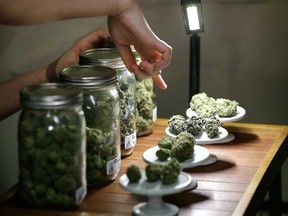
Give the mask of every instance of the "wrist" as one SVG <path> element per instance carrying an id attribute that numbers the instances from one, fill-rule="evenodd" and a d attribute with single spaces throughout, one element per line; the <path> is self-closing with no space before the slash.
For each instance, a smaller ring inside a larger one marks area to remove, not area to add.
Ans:
<path id="1" fill-rule="evenodd" d="M 112 5 L 111 10 L 108 14 L 110 16 L 118 16 L 124 13 L 131 8 L 135 7 L 134 5 L 136 4 L 135 0 L 113 0 L 109 3 Z"/>

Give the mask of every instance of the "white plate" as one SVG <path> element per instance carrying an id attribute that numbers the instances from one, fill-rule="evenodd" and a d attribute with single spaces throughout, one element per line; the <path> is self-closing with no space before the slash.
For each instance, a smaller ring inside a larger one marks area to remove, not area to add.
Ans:
<path id="1" fill-rule="evenodd" d="M 141 170 L 142 176 L 139 182 L 137 183 L 129 183 L 129 179 L 126 174 L 122 175 L 119 179 L 119 182 L 122 187 L 126 190 L 134 194 L 140 195 L 153 196 L 160 196 L 172 194 L 180 192 L 185 190 L 190 184 L 192 180 L 191 176 L 184 172 L 180 172 L 178 179 L 174 184 L 168 185 L 163 185 L 161 181 L 162 180 L 159 180 L 155 182 L 148 182 L 146 177 L 145 170 Z"/>
<path id="2" fill-rule="evenodd" d="M 217 137 L 210 139 L 207 134 L 206 132 L 202 132 L 202 133 L 196 136 L 195 137 L 194 135 L 196 144 L 200 145 L 203 144 L 210 144 L 221 143 L 221 141 L 225 140 L 225 139 L 228 135 L 228 131 L 224 128 L 223 127 L 219 127 L 219 132 Z M 175 138 L 178 136 L 170 131 L 168 126 L 165 130 L 166 135 L 170 137 Z"/>
<path id="3" fill-rule="evenodd" d="M 208 158 L 202 162 L 200 166 L 204 166 L 213 164 L 217 162 L 218 160 L 217 156 L 213 154 L 210 154 Z"/>
<path id="4" fill-rule="evenodd" d="M 246 110 L 240 106 L 237 106 L 237 111 L 235 115 L 231 117 L 219 117 L 217 114 L 216 117 L 218 117 L 221 123 L 229 122 L 233 122 L 238 121 L 244 118 L 245 114 L 246 114 Z M 190 118 L 193 116 L 197 116 L 196 112 L 190 108 L 189 107 L 186 111 L 186 115 L 189 119 Z"/>
<path id="5" fill-rule="evenodd" d="M 168 185 L 163 185 L 160 180 L 154 182 L 150 182 L 146 181 L 146 176 L 145 171 L 142 171 L 142 177 L 138 183 L 129 183 L 129 180 L 126 174 L 122 175 L 119 180 L 119 182 L 122 188 L 134 194 L 148 196 L 148 201 L 138 204 L 133 207 L 133 215 L 140 216 L 173 216 L 178 215 L 179 209 L 176 205 L 169 203 L 165 203 L 162 198 L 163 195 L 167 195 L 176 193 L 181 192 L 187 190 L 192 190 L 196 188 L 198 184 L 197 180 L 193 178 L 185 172 L 180 172 L 178 179 L 174 184 Z"/>
<path id="6" fill-rule="evenodd" d="M 220 141 L 222 142 L 219 142 L 219 144 L 228 143 L 234 140 L 235 139 L 235 135 L 231 133 L 228 133 L 228 136 L 224 139 Z"/>
<path id="7" fill-rule="evenodd" d="M 207 148 L 201 146 L 195 145 L 194 148 L 194 155 L 192 158 L 181 162 L 180 164 L 183 169 L 190 168 L 202 165 L 202 164 L 209 156 L 210 155 L 208 149 L 205 149 Z M 164 161 L 159 160 L 157 156 L 156 157 L 156 153 L 159 148 L 159 146 L 155 146 L 147 150 L 143 153 L 143 158 L 146 163 L 151 164 L 158 164 L 162 165 L 167 164 L 170 159 L 169 157 L 168 160 Z"/>

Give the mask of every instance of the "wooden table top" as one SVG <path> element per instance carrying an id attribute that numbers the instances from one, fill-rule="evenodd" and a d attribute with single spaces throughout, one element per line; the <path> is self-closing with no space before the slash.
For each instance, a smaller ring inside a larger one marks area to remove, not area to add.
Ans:
<path id="1" fill-rule="evenodd" d="M 288 126 L 280 125 L 248 124 L 244 123 L 226 123 L 222 126 L 235 135 L 235 140 L 229 143 L 221 144 L 210 144 L 204 145 L 210 152 L 218 157 L 218 161 L 211 165 L 196 167 L 183 170 L 199 182 L 196 189 L 166 196 L 164 196 L 164 201 L 179 206 L 179 215 L 219 215 L 223 216 L 228 215 L 249 215 L 263 198 L 281 167 L 287 157 L 288 151 Z M 8 192 L 2 195 L 0 201 L 0 211 L 1 215 L 18 215 L 22 216 L 27 215 L 31 216 L 38 215 L 44 216 L 51 215 L 58 216 L 62 215 L 81 216 L 104 215 L 131 215 L 133 206 L 139 203 L 147 201 L 147 197 L 134 195 L 122 189 L 119 184 L 119 177 L 125 173 L 128 166 L 135 164 L 143 169 L 147 164 L 142 160 L 142 155 L 144 151 L 156 145 L 161 137 L 165 137 L 164 129 L 167 127 L 167 119 L 158 119 L 155 126 L 153 134 L 145 137 L 138 137 L 136 146 L 132 155 L 122 160 L 121 170 L 116 180 L 107 186 L 99 188 L 89 189 L 86 197 L 81 206 L 77 209 L 73 211 L 42 210 L 40 209 L 24 209 L 17 206 L 12 202 L 16 187 L 11 188 Z"/>

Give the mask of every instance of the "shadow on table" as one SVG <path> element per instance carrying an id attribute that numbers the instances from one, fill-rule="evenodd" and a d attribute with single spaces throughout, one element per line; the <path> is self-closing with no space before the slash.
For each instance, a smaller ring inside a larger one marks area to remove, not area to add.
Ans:
<path id="1" fill-rule="evenodd" d="M 200 202 L 210 199 L 210 197 L 197 193 L 189 191 L 185 191 L 183 192 L 171 195 L 166 196 L 165 195 L 163 199 L 165 202 L 172 203 L 173 203 L 179 207 L 189 206 L 194 203 L 194 204 Z"/>
<path id="2" fill-rule="evenodd" d="M 255 141 L 259 139 L 259 138 L 256 134 L 248 133 L 231 132 L 235 137 L 236 138 L 232 141 L 227 143 L 225 143 L 221 145 L 233 144 L 247 144 Z M 221 143 L 219 144 L 220 146 L 221 144 Z"/>
<path id="3" fill-rule="evenodd" d="M 231 162 L 220 160 L 219 160 L 215 163 L 210 165 L 204 166 L 195 167 L 186 169 L 184 169 L 185 172 L 200 173 L 209 173 L 216 172 L 224 170 L 231 168 L 235 166 L 235 164 Z"/>

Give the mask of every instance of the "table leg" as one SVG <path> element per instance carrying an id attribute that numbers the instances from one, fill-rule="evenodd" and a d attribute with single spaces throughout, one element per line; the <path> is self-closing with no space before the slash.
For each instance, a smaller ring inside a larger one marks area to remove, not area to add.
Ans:
<path id="1" fill-rule="evenodd" d="M 277 216 L 281 216 L 283 211 L 282 210 L 282 187 L 281 182 L 282 184 L 281 177 L 281 169 L 276 176 L 269 190 L 269 194 L 270 210 L 270 215 Z"/>

